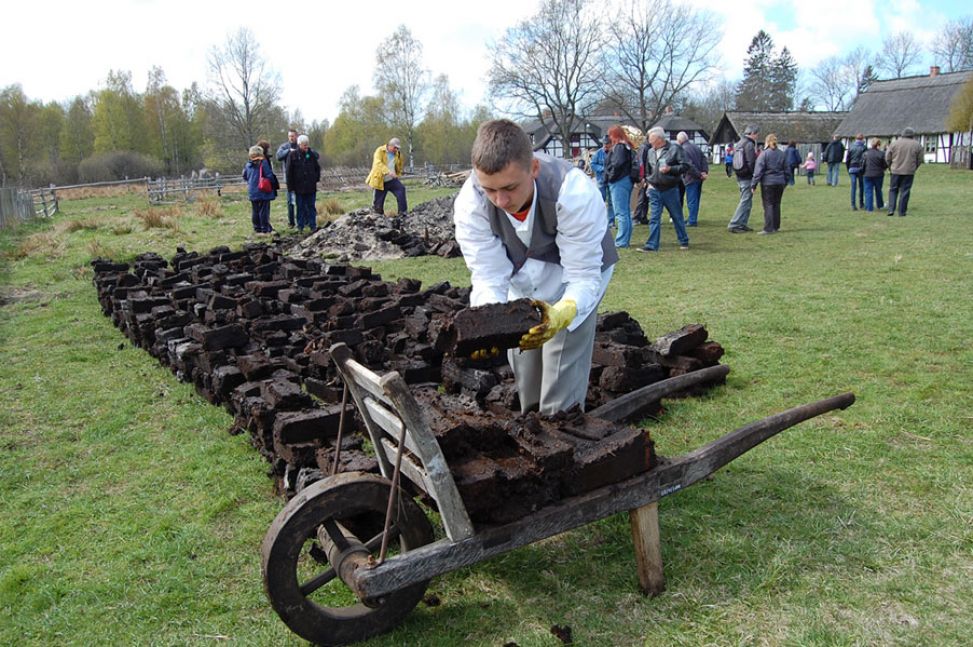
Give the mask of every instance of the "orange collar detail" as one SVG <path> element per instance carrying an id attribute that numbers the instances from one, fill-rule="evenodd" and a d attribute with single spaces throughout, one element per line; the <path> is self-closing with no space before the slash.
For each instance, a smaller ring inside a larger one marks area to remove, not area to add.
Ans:
<path id="1" fill-rule="evenodd" d="M 509 214 L 514 218 L 520 222 L 524 222 L 527 218 L 530 211 L 530 207 L 518 212 L 513 213 Z"/>

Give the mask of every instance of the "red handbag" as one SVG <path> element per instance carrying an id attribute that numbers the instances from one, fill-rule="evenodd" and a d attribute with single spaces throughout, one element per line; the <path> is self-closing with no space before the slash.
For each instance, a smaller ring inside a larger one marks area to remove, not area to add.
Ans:
<path id="1" fill-rule="evenodd" d="M 272 193 L 273 190 L 271 182 L 269 179 L 263 176 L 262 169 L 263 161 L 260 162 L 259 170 L 258 191 L 265 193 Z"/>

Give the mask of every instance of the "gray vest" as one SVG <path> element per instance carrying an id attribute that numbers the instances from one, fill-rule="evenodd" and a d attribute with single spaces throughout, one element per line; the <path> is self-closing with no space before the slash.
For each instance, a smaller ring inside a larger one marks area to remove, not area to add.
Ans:
<path id="1" fill-rule="evenodd" d="M 501 209 L 489 203 L 490 222 L 493 233 L 501 239 L 508 257 L 514 267 L 514 274 L 522 267 L 528 258 L 559 264 L 560 256 L 556 241 L 557 225 L 557 216 L 556 205 L 560 188 L 566 175 L 573 167 L 571 163 L 542 153 L 534 153 L 535 158 L 540 161 L 540 171 L 536 180 L 537 199 L 531 240 L 529 248 L 520 240 L 506 213 Z M 619 257 L 605 216 L 605 234 L 602 240 L 602 271 L 616 263 Z"/>

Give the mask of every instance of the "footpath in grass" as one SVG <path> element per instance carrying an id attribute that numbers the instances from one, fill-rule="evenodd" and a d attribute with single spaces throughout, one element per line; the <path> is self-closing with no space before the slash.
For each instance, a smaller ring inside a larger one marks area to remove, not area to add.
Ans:
<path id="1" fill-rule="evenodd" d="M 797 185 L 784 193 L 782 232 L 773 236 L 729 235 L 725 228 L 737 197 L 734 181 L 715 176 L 705 184 L 700 227 L 691 230 L 691 251 L 679 252 L 670 224 L 663 222 L 662 251 L 651 256 L 624 249 L 602 310 L 628 309 L 650 336 L 699 320 L 727 348 L 728 384 L 702 398 L 670 401 L 663 419 L 646 422 L 662 454 L 677 455 L 751 421 L 791 406 L 851 389 L 859 398 L 853 408 L 803 424 L 760 446 L 706 481 L 660 504 L 668 592 L 650 601 L 637 593 L 627 516 L 617 516 L 431 582 L 442 605 L 418 607 L 399 630 L 367 644 L 440 645 L 558 645 L 550 626 L 571 625 L 577 645 L 687 644 L 966 644 L 973 629 L 973 418 L 970 386 L 973 382 L 973 175 L 924 165 L 906 218 L 850 211 L 846 175 L 839 187 Z M 131 347 L 100 312 L 86 261 L 99 255 L 125 260 L 147 250 L 170 256 L 178 245 L 199 250 L 249 240 L 249 205 L 237 196 L 151 212 L 141 197 L 121 195 L 64 202 L 61 216 L 0 233 L 0 613 L 1 644 L 300 644 L 274 615 L 261 591 L 259 541 L 283 503 L 273 494 L 264 463 L 242 438 L 228 436 L 229 416 L 204 402 L 143 351 Z M 461 259 L 420 258 L 373 264 L 384 276 L 469 283 Z M 363 192 L 335 195 L 347 210 L 369 204 Z M 285 216 L 280 200 L 272 215 L 276 225 Z M 759 199 L 750 224 L 760 228 Z M 645 240 L 646 227 L 636 227 L 635 241 Z"/>

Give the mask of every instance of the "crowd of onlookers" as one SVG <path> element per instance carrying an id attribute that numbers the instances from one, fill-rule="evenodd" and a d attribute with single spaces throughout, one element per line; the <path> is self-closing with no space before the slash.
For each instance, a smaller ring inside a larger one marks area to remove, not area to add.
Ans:
<path id="1" fill-rule="evenodd" d="M 605 204 L 609 226 L 615 228 L 615 247 L 629 248 L 635 222 L 649 225 L 649 236 L 639 251 L 656 252 L 660 247 L 662 212 L 667 212 L 681 250 L 689 250 L 688 228 L 697 227 L 703 184 L 709 176 L 708 155 L 682 131 L 671 142 L 662 128 L 651 128 L 643 141 L 635 141 L 632 130 L 616 125 L 609 128 L 602 147 L 591 153 L 587 169 L 596 181 Z M 879 138 L 867 141 L 860 133 L 847 149 L 837 135 L 823 150 L 821 163 L 826 165 L 826 183 L 837 188 L 843 164 L 851 180 L 851 209 L 869 211 L 887 209 L 888 215 L 907 215 L 914 175 L 923 161 L 923 148 L 914 138 L 913 129 L 908 128 L 883 150 Z M 794 140 L 782 150 L 776 134 L 770 134 L 759 142 L 759 127 L 749 124 L 738 142 L 727 146 L 723 161 L 727 177 L 735 176 L 741 196 L 727 227 L 730 233 L 748 233 L 753 198 L 759 187 L 765 222 L 759 234 L 773 234 L 781 229 L 781 207 L 785 186 L 793 186 L 800 171 L 804 172 L 808 185 L 815 185 L 819 166 L 813 151 L 802 157 Z M 273 156 L 278 161 L 286 183 L 288 226 L 300 232 L 317 230 L 316 192 L 321 173 L 318 153 L 310 148 L 308 136 L 291 129 Z M 270 143 L 262 140 L 252 147 L 242 175 L 248 187 L 254 233 L 271 233 L 270 206 L 281 187 L 271 162 Z M 403 169 L 400 139 L 394 137 L 376 149 L 366 183 L 373 191 L 372 212 L 383 215 L 387 193 L 395 195 L 399 217 L 407 214 L 406 189 L 400 179 Z M 882 198 L 885 172 L 891 175 L 887 201 Z M 631 208 L 633 190 L 637 192 L 634 213 Z"/>
<path id="2" fill-rule="evenodd" d="M 288 226 L 303 234 L 305 228 L 312 233 L 317 231 L 316 193 L 321 174 L 319 153 L 310 148 L 308 136 L 290 128 L 287 140 L 279 146 L 274 156 L 279 163 L 286 182 Z M 271 234 L 274 230 L 270 223 L 270 203 L 275 200 L 281 188 L 272 164 L 269 141 L 261 140 L 249 149 L 249 160 L 243 169 L 243 178 L 247 182 L 253 231 L 259 234 Z M 366 184 L 374 190 L 373 213 L 384 214 L 384 201 L 390 192 L 396 197 L 399 217 L 407 214 L 406 190 L 400 179 L 403 169 L 400 140 L 394 137 L 376 149 Z"/>
<path id="3" fill-rule="evenodd" d="M 661 214 L 667 210 L 681 250 L 689 249 L 688 227 L 697 227 L 702 187 L 709 174 L 708 158 L 682 131 L 672 143 L 661 128 L 652 128 L 641 146 L 636 146 L 631 131 L 617 125 L 609 128 L 603 146 L 590 156 L 590 169 L 606 203 L 608 222 L 616 228 L 615 245 L 620 248 L 630 247 L 633 221 L 649 224 L 649 238 L 640 250 L 650 252 L 659 250 Z M 874 138 L 867 141 L 860 133 L 847 149 L 837 135 L 822 151 L 820 163 L 826 165 L 826 183 L 837 188 L 843 165 L 851 181 L 851 209 L 869 212 L 886 209 L 888 215 L 907 215 L 914 175 L 923 161 L 923 150 L 912 128 L 907 128 L 883 150 L 881 140 Z M 749 225 L 753 199 L 759 187 L 764 214 L 764 224 L 759 234 L 773 234 L 781 229 L 781 205 L 785 188 L 794 185 L 799 172 L 804 171 L 808 185 L 815 185 L 819 164 L 812 150 L 802 157 L 796 142 L 791 140 L 782 150 L 776 134 L 771 133 L 760 142 L 758 125 L 748 125 L 739 141 L 727 147 L 722 159 L 727 177 L 735 177 L 740 193 L 739 201 L 727 227 L 730 233 L 742 234 L 754 231 Z M 884 177 L 888 171 L 891 177 L 887 201 L 883 199 Z M 638 192 L 635 214 L 630 209 L 632 190 Z M 683 206 L 689 211 L 684 218 Z"/>

